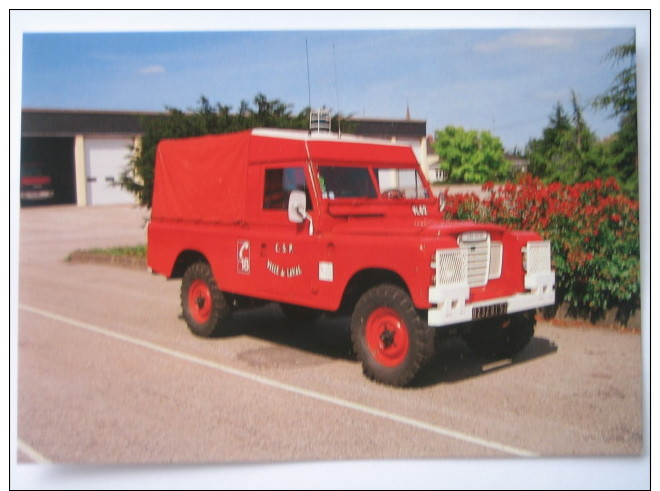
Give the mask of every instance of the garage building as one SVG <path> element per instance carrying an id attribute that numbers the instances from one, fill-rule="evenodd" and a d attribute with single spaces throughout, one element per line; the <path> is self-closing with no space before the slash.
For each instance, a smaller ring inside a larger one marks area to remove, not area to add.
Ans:
<path id="1" fill-rule="evenodd" d="M 39 164 L 51 178 L 55 194 L 51 204 L 76 204 L 80 206 L 135 203 L 135 196 L 116 185 L 119 176 L 130 160 L 132 153 L 139 143 L 142 132 L 141 125 L 142 118 L 158 116 L 154 113 L 138 113 L 90 111 L 72 111 L 24 109 L 22 113 L 21 130 L 21 168 L 31 164 Z"/>
<path id="2" fill-rule="evenodd" d="M 32 164 L 39 164 L 51 178 L 55 197 L 47 204 L 74 204 L 80 206 L 98 205 L 129 204 L 136 202 L 135 196 L 117 185 L 119 177 L 130 161 L 134 151 L 139 147 L 143 130 L 143 123 L 150 118 L 162 117 L 166 113 L 23 109 L 21 125 L 21 169 Z M 426 122 L 410 120 L 409 116 L 404 120 L 351 119 L 353 128 L 348 132 L 359 135 L 407 142 L 412 145 L 424 171 L 428 172 L 426 137 Z"/>

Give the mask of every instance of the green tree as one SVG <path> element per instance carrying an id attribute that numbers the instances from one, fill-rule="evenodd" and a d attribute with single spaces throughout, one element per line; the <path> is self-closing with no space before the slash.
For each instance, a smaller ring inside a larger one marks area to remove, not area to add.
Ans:
<path id="1" fill-rule="evenodd" d="M 597 140 L 584 119 L 582 109 L 574 92 L 571 99 L 572 109 L 570 117 L 561 104 L 557 103 L 541 138 L 530 140 L 527 147 L 530 172 L 547 183 L 557 181 L 568 185 L 600 178 L 615 177 L 628 197 L 636 198 L 638 194 L 637 106 L 636 85 L 635 47 L 634 43 L 615 47 L 607 56 L 617 62 L 627 62 L 626 67 L 619 73 L 606 93 L 594 99 L 593 106 L 600 108 L 609 108 L 612 112 L 612 117 L 619 117 L 619 130 L 613 136 L 602 141 Z"/>
<path id="2" fill-rule="evenodd" d="M 460 127 L 448 126 L 441 130 L 437 130 L 435 134 L 434 147 L 440 159 L 442 169 L 448 173 L 448 181 L 454 183 L 484 183 L 488 181 L 499 181 L 509 176 L 511 166 L 505 157 L 503 145 L 499 139 L 487 131 L 466 130 Z"/>
<path id="3" fill-rule="evenodd" d="M 612 158 L 612 165 L 615 177 L 619 179 L 623 190 L 635 198 L 638 194 L 638 154 L 637 109 L 636 47 L 634 39 L 628 43 L 614 47 L 608 54 L 606 58 L 617 64 L 623 64 L 624 66 L 605 93 L 595 98 L 593 104 L 597 108 L 610 110 L 612 117 L 618 118 L 619 129 L 611 141 L 605 142 L 608 146 L 608 151 Z"/>
<path id="4" fill-rule="evenodd" d="M 549 125 L 544 129 L 542 138 L 530 140 L 528 146 L 529 168 L 531 173 L 546 182 L 560 182 L 566 184 L 571 184 L 601 177 L 604 170 L 604 157 L 602 149 L 598 144 L 595 136 L 588 126 L 583 116 L 583 111 L 576 94 L 572 92 L 571 100 L 572 116 L 568 115 L 561 103 L 557 103 L 550 117 Z"/>
<path id="5" fill-rule="evenodd" d="M 550 117 L 548 126 L 543 129 L 542 138 L 530 140 L 527 151 L 529 162 L 529 169 L 530 173 L 545 180 L 552 180 L 549 176 L 570 167 L 572 163 L 570 157 L 572 142 L 572 127 L 570 119 L 561 103 L 557 103 Z"/>
<path id="6" fill-rule="evenodd" d="M 247 101 L 241 101 L 238 112 L 233 114 L 230 107 L 218 103 L 214 107 L 204 95 L 199 100 L 198 107 L 187 112 L 174 108 L 167 108 L 167 113 L 157 117 L 144 117 L 141 121 L 144 132 L 140 149 L 134 149 L 134 156 L 120 176 L 120 186 L 135 195 L 141 205 L 151 207 L 156 148 L 159 141 L 168 138 L 179 138 L 212 134 L 219 134 L 259 127 L 302 129 L 308 128 L 308 108 L 297 114 L 293 114 L 290 105 L 276 99 L 271 101 L 263 94 L 256 95 L 251 106 Z"/>

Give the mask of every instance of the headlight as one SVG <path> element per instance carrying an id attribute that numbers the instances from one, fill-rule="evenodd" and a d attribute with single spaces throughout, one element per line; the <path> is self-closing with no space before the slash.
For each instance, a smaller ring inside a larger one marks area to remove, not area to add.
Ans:
<path id="1" fill-rule="evenodd" d="M 524 270 L 529 273 L 533 273 L 548 272 L 552 270 L 551 261 L 551 245 L 549 241 L 532 241 L 527 244 L 527 246 L 522 249 L 522 265 Z"/>
<path id="2" fill-rule="evenodd" d="M 463 283 L 467 282 L 467 251 L 460 249 L 451 249 L 449 250 L 440 250 L 436 251 L 436 285 L 442 285 Z"/>

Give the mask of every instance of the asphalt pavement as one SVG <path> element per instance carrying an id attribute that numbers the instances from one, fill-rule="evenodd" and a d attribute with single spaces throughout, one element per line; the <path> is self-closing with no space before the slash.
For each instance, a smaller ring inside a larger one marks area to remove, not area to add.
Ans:
<path id="1" fill-rule="evenodd" d="M 184 464 L 182 487 L 273 487 L 278 482 L 303 489 L 325 487 L 480 487 L 499 488 L 596 487 L 605 482 L 618 488 L 645 487 L 649 447 L 648 374 L 643 371 L 649 350 L 640 334 L 611 329 L 555 326 L 541 321 L 529 346 L 512 360 L 489 362 L 477 358 L 458 340 L 439 345 L 435 359 L 411 388 L 397 389 L 374 384 L 363 377 L 358 363 L 351 357 L 347 320 L 327 318 L 306 326 L 291 326 L 273 306 L 237 313 L 226 336 L 203 340 L 190 334 L 180 316 L 178 281 L 169 281 L 144 271 L 104 265 L 68 263 L 65 259 L 75 249 L 144 244 L 147 210 L 132 206 L 87 207 L 57 206 L 21 210 L 18 268 L 17 326 L 12 326 L 16 437 L 12 442 L 22 483 L 30 483 L 37 468 L 37 482 L 72 487 L 86 479 L 127 479 L 138 487 L 162 481 L 177 484 L 181 469 L 162 464 Z M 120 472 L 109 473 L 107 465 L 113 463 Z"/>

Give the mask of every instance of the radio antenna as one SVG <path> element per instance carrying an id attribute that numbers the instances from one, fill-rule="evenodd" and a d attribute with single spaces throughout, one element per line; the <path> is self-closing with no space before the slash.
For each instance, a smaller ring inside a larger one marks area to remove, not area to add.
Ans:
<path id="1" fill-rule="evenodd" d="M 336 91 L 337 109 L 337 118 L 338 132 L 338 136 L 341 137 L 341 130 L 339 104 L 339 99 L 338 80 L 337 73 L 336 56 L 335 45 L 333 42 L 333 58 L 334 64 L 335 86 Z"/>
<path id="2" fill-rule="evenodd" d="M 312 108 L 311 103 L 311 89 L 310 76 L 309 61 L 309 57 L 308 48 L 307 37 L 305 42 L 306 48 L 307 71 L 308 87 L 308 102 L 310 113 Z"/>

